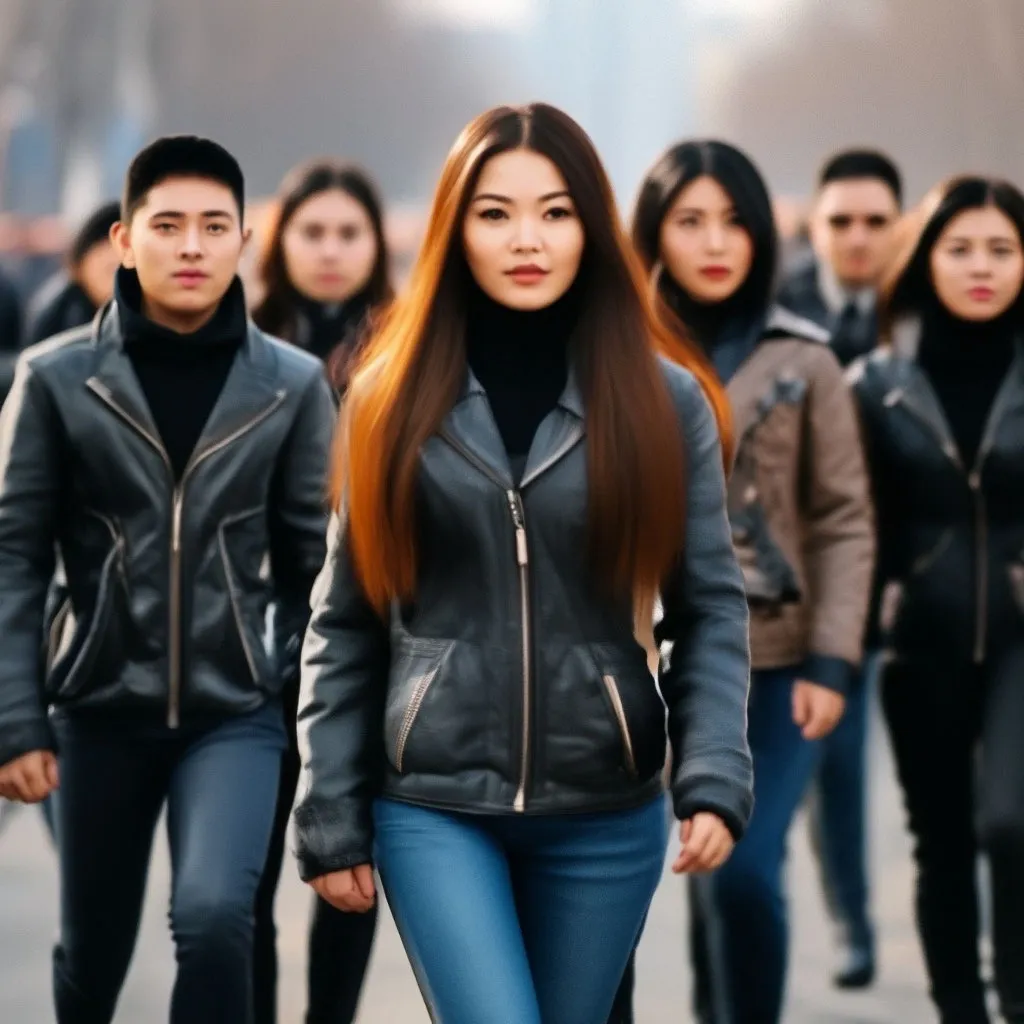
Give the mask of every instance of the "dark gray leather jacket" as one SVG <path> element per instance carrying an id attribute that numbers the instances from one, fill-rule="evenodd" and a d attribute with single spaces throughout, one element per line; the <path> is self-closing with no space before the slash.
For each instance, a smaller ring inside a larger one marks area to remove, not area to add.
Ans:
<path id="1" fill-rule="evenodd" d="M 353 570 L 343 516 L 332 522 L 327 561 L 313 592 L 313 612 L 303 651 L 298 737 L 303 765 L 296 819 L 300 871 L 306 878 L 372 861 L 372 800 L 379 794 L 410 803 L 470 812 L 542 814 L 614 810 L 639 805 L 661 791 L 667 727 L 674 751 L 674 811 L 684 818 L 699 810 L 716 811 L 739 836 L 752 808 L 752 771 L 745 729 L 749 666 L 747 606 L 726 513 L 722 460 L 716 425 L 696 380 L 684 370 L 663 364 L 687 445 L 688 485 L 684 556 L 664 587 L 660 636 L 675 643 L 657 689 L 635 633 L 630 601 L 606 599 L 595 585 L 585 555 L 587 517 L 585 416 L 579 391 L 571 382 L 556 410 L 543 421 L 518 488 L 480 386 L 472 377 L 438 433 L 423 447 L 418 494 L 419 580 L 414 602 L 394 611 L 389 627 L 368 606 Z"/>
<path id="2" fill-rule="evenodd" d="M 184 475 L 177 484 L 121 339 L 116 304 L 87 326 L 25 350 L 18 364 L 14 386 L 0 418 L 0 754 L 0 765 L 30 750 L 51 746 L 45 706 L 162 710 L 172 727 L 183 717 L 240 713 L 254 709 L 283 686 L 288 635 L 305 628 L 311 584 L 322 566 L 326 539 L 324 479 L 336 407 L 318 361 L 251 326 Z M 66 575 L 68 600 L 42 636 L 46 598 L 57 548 Z M 278 604 L 278 645 L 266 641 L 266 608 Z"/>

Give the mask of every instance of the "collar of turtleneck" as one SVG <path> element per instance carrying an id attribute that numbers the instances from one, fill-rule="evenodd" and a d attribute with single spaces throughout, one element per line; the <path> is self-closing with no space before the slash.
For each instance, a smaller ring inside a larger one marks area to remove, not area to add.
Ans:
<path id="1" fill-rule="evenodd" d="M 244 291 L 241 281 L 236 277 L 212 318 L 194 333 L 180 333 L 152 321 L 143 314 L 141 288 L 136 271 L 121 267 L 116 274 L 114 294 L 119 315 L 123 341 L 126 348 L 144 346 L 148 349 L 159 349 L 188 358 L 191 354 L 199 355 L 213 347 L 240 345 L 247 333 L 247 317 Z"/>
<path id="2" fill-rule="evenodd" d="M 544 309 L 527 311 L 515 310 L 493 301 L 475 283 L 471 287 L 467 306 L 466 353 L 469 367 L 487 395 L 491 410 L 509 456 L 514 459 L 527 454 L 535 432 L 543 419 L 558 403 L 567 384 L 569 365 L 569 341 L 579 317 L 579 291 L 574 285 L 564 297 Z"/>
<path id="3" fill-rule="evenodd" d="M 1005 373 L 1013 359 L 1020 330 L 1015 316 L 1009 313 L 988 321 L 968 321 L 955 317 L 944 306 L 934 303 L 923 312 L 917 356 L 918 363 L 929 373 L 964 368 L 972 378 L 988 373 L 1000 375 Z"/>
<path id="4" fill-rule="evenodd" d="M 322 303 L 301 296 L 296 305 L 295 343 L 320 359 L 326 360 L 337 346 L 352 341 L 351 336 L 365 319 L 368 309 L 368 304 L 363 296 L 356 296 L 342 303 Z"/>

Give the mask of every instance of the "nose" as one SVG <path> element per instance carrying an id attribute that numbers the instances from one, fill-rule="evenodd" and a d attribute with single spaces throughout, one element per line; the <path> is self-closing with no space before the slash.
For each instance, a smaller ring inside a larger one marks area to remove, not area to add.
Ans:
<path id="1" fill-rule="evenodd" d="M 202 236 L 201 226 L 197 223 L 189 223 L 182 235 L 182 255 L 189 258 L 195 258 L 203 255 Z"/>
<path id="2" fill-rule="evenodd" d="M 541 240 L 539 226 L 534 217 L 524 216 L 517 219 L 515 223 L 515 231 L 512 241 L 512 249 L 517 252 L 538 252 L 541 247 Z"/>
<path id="3" fill-rule="evenodd" d="M 726 246 L 726 230 L 725 225 L 717 222 L 712 222 L 707 225 L 706 234 L 706 242 L 709 253 L 719 253 L 723 252 Z"/>
<path id="4" fill-rule="evenodd" d="M 982 247 L 977 247 L 972 252 L 969 259 L 969 269 L 972 277 L 979 278 L 987 278 L 992 273 L 992 262 L 989 253 Z"/>

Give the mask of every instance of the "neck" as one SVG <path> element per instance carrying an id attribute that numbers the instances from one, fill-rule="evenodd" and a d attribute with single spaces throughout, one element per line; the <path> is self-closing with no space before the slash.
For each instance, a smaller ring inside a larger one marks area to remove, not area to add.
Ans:
<path id="1" fill-rule="evenodd" d="M 146 319 L 159 326 L 179 334 L 187 335 L 195 333 L 208 324 L 216 315 L 219 305 L 200 311 L 179 312 L 162 307 L 143 295 L 141 305 L 141 313 Z"/>

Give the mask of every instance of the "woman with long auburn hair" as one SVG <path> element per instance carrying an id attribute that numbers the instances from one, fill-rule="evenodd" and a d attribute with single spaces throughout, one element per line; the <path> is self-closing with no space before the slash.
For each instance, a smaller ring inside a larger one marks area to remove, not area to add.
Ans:
<path id="1" fill-rule="evenodd" d="M 286 340 L 323 360 L 328 378 L 337 391 L 344 391 L 348 372 L 369 329 L 370 317 L 389 302 L 393 293 L 381 202 L 376 186 L 365 171 L 336 159 L 318 158 L 295 167 L 283 180 L 259 263 L 264 292 L 252 318 L 261 329 Z M 309 939 L 307 1024 L 350 1024 L 355 1018 L 375 932 L 376 911 L 360 916 L 342 913 L 322 899 L 315 900 Z M 285 718 L 289 728 L 289 746 L 282 760 L 278 804 L 266 865 L 256 897 L 254 945 L 254 1024 L 272 1024 L 277 1018 L 277 962 L 274 905 L 284 857 L 285 839 L 300 772 L 295 726 L 299 684 L 297 678 L 284 689 Z"/>
<path id="2" fill-rule="evenodd" d="M 976 862 L 980 848 L 989 860 L 995 980 L 1003 1021 L 1024 1022 L 1024 759 L 1020 750 L 1024 718 L 1024 335 L 1024 195 L 1011 183 L 967 175 L 939 185 L 904 223 L 904 248 L 882 293 L 882 346 L 850 371 L 861 412 L 878 511 L 880 620 L 885 652 L 881 681 L 882 703 L 904 795 L 917 869 L 917 922 L 935 1004 L 943 1024 L 988 1024 L 986 992 L 979 963 L 979 922 Z"/>
<path id="3" fill-rule="evenodd" d="M 608 179 L 589 138 L 567 115 L 545 104 L 489 110 L 463 130 L 444 167 L 411 283 L 371 341 L 351 381 L 334 466 L 335 519 L 304 648 L 299 724 L 303 771 L 295 822 L 301 873 L 324 898 L 349 911 L 374 906 L 376 866 L 433 1019 L 450 1024 L 602 1024 L 661 873 L 666 839 L 662 775 L 667 725 L 673 748 L 672 796 L 683 834 L 677 872 L 712 870 L 726 860 L 750 813 L 751 776 L 745 726 L 748 668 L 746 603 L 725 515 L 724 473 L 716 421 L 695 377 L 658 353 L 687 358 L 649 315 L 639 274 L 620 228 Z M 665 608 L 659 635 L 675 644 L 656 686 L 635 633 L 658 597 Z"/>
<path id="4" fill-rule="evenodd" d="M 663 323 L 679 336 L 692 337 L 712 375 L 726 387 L 738 443 L 727 496 L 732 535 L 743 571 L 750 610 L 750 647 L 753 669 L 749 708 L 749 736 L 753 759 L 755 808 L 745 840 L 724 868 L 712 877 L 690 880 L 697 1014 L 706 1024 L 769 1024 L 781 1018 L 788 941 L 782 876 L 788 830 L 814 774 L 820 743 L 843 714 L 845 686 L 859 666 L 870 592 L 874 551 L 872 511 L 854 404 L 826 334 L 811 323 L 772 305 L 778 245 L 769 192 L 753 162 L 737 148 L 714 140 L 682 142 L 665 151 L 646 176 L 639 193 L 633 224 L 634 244 L 648 270 Z"/>

